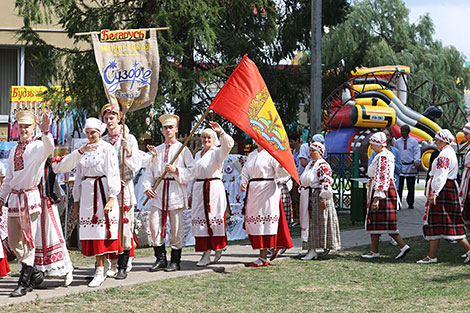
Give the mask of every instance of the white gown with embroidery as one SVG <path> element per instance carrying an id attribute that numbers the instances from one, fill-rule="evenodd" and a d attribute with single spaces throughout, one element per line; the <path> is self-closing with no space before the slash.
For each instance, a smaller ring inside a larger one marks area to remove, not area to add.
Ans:
<path id="1" fill-rule="evenodd" d="M 107 238 L 107 233 L 106 220 L 104 212 L 104 206 L 110 197 L 116 198 L 120 192 L 121 188 L 117 156 L 113 147 L 107 142 L 100 140 L 95 151 L 85 152 L 77 168 L 77 172 L 73 190 L 74 201 L 80 201 L 79 234 L 80 240 L 104 240 L 108 239 L 113 240 L 118 238 L 119 206 L 117 199 L 114 202 L 112 210 L 108 213 L 111 234 L 111 238 Z M 98 207 L 97 212 L 98 222 L 93 224 L 92 219 L 93 215 L 94 189 L 95 178 L 86 178 L 86 177 L 106 176 L 102 180 L 105 196 L 105 202 L 103 203 L 99 186 L 98 188 L 97 201 Z"/>
<path id="2" fill-rule="evenodd" d="M 225 216 L 227 204 L 226 195 L 224 185 L 221 179 L 223 175 L 223 164 L 226 157 L 229 153 L 234 143 L 233 139 L 228 134 L 224 133 L 220 136 L 221 146 L 210 149 L 201 157 L 201 151 L 197 152 L 195 158 L 195 179 L 219 178 L 216 180 L 209 181 L 210 212 L 208 213 L 213 236 L 225 236 L 226 232 L 225 227 Z M 204 181 L 194 181 L 192 188 L 192 232 L 195 237 L 209 237 L 204 205 L 204 187 L 203 189 Z"/>
<path id="3" fill-rule="evenodd" d="M 252 181 L 249 185 L 245 208 L 245 225 L 247 234 L 252 235 L 273 235 L 277 234 L 280 217 L 279 208 L 280 202 L 281 190 L 277 180 L 288 176 L 288 174 L 280 164 L 264 149 L 260 151 L 255 150 L 250 153 L 241 173 L 242 184 L 248 184 L 249 180 L 259 178 L 275 178 L 272 180 Z"/>
<path id="4" fill-rule="evenodd" d="M 73 267 L 67 248 L 64 236 L 62 231 L 59 212 L 56 204 L 47 205 L 45 202 L 43 205 L 35 241 L 36 248 L 35 253 L 35 264 L 36 268 L 51 277 L 61 277 L 72 271 Z M 71 153 L 63 157 L 57 157 L 52 159 L 51 163 L 52 169 L 54 173 L 69 172 L 79 164 L 82 156 L 76 150 Z M 45 191 L 41 189 L 41 194 L 45 196 Z M 44 179 L 43 178 L 42 185 L 44 189 Z M 48 200 L 46 195 L 45 201 Z"/>

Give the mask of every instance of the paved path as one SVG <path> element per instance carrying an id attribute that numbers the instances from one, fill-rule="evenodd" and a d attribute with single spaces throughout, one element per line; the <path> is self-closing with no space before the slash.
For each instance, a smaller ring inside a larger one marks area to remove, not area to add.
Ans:
<path id="1" fill-rule="evenodd" d="M 146 270 L 154 262 L 154 258 L 141 258 L 134 261 L 132 270 L 126 280 L 107 279 L 99 288 L 87 288 L 87 278 L 93 275 L 94 269 L 85 267 L 74 269 L 74 281 L 70 287 L 62 287 L 63 280 L 47 279 L 43 285 L 45 289 L 37 289 L 20 298 L 10 298 L 9 293 L 16 287 L 18 277 L 8 277 L 0 280 L 0 306 L 34 301 L 38 299 L 48 299 L 66 296 L 94 290 L 99 290 L 116 287 L 126 286 L 178 277 L 204 273 L 215 271 L 220 272 L 242 266 L 246 263 L 253 261 L 258 257 L 258 250 L 252 250 L 250 245 L 230 245 L 219 263 L 201 269 L 195 266 L 196 262 L 200 259 L 201 253 L 191 253 L 185 252 L 182 258 L 181 271 L 170 273 L 163 272 L 151 273 Z M 398 220 L 401 237 L 410 237 L 422 235 L 421 227 L 424 210 L 424 199 L 423 192 L 418 191 L 414 210 L 404 208 L 398 212 Z M 341 231 L 343 249 L 357 246 L 370 244 L 370 240 L 364 229 Z M 301 253 L 301 240 L 297 237 L 294 241 L 294 248 L 289 250 L 278 259 L 295 256 Z M 389 240 L 389 236 L 382 236 L 382 240 Z"/>

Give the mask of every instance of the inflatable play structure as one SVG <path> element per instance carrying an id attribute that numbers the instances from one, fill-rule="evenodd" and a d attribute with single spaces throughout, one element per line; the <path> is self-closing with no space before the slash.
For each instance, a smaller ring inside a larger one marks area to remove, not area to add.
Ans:
<path id="1" fill-rule="evenodd" d="M 442 128 L 447 128 L 456 134 L 462 127 L 465 120 L 465 113 L 449 95 L 441 88 L 432 82 L 410 73 L 410 67 L 399 65 L 356 69 L 351 78 L 340 86 L 331 94 L 327 98 L 322 105 L 323 115 L 322 119 L 323 127 L 326 132 L 325 138 L 327 151 L 333 153 L 345 153 L 360 150 L 360 171 L 365 171 L 367 159 L 371 152 L 369 147 L 368 140 L 372 133 L 382 128 L 390 128 L 397 139 L 401 136 L 400 127 L 405 124 L 410 126 L 411 130 L 410 135 L 419 141 L 421 149 L 421 170 L 427 170 L 429 166 L 429 157 L 436 148 L 433 142 L 435 133 Z M 420 113 L 413 109 L 418 102 L 427 105 L 427 109 Z M 409 82 L 410 76 L 413 81 Z"/>

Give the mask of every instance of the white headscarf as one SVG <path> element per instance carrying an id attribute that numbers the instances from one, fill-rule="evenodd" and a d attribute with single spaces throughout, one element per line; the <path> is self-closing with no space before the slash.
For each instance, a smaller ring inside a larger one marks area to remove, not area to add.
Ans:
<path id="1" fill-rule="evenodd" d="M 201 134 L 201 135 L 205 133 L 209 133 L 213 138 L 214 141 L 213 146 L 214 147 L 216 147 L 220 145 L 220 141 L 219 140 L 216 132 L 210 128 L 205 128 Z"/>
<path id="2" fill-rule="evenodd" d="M 454 141 L 455 137 L 452 134 L 448 129 L 443 129 L 439 131 L 438 131 L 435 136 L 435 139 L 438 139 L 448 144 L 450 144 Z"/>
<path id="3" fill-rule="evenodd" d="M 99 120 L 100 119 L 95 118 L 91 117 L 93 118 L 87 118 L 84 129 L 84 133 L 86 129 L 95 129 L 99 131 L 100 133 L 100 135 L 102 135 L 106 129 L 106 124 Z"/>
<path id="4" fill-rule="evenodd" d="M 322 143 L 318 142 L 312 142 L 309 147 L 319 152 L 322 157 L 324 156 L 326 150 L 324 145 Z"/>
<path id="5" fill-rule="evenodd" d="M 324 144 L 325 142 L 324 136 L 321 134 L 316 134 L 312 136 L 312 140 L 310 141 L 314 142 L 318 142 Z"/>
<path id="6" fill-rule="evenodd" d="M 376 132 L 378 133 L 374 133 L 369 139 L 369 143 L 378 145 L 385 146 L 387 145 L 387 138 L 385 134 L 386 133 L 380 132 Z"/>
<path id="7" fill-rule="evenodd" d="M 467 123 L 466 123 L 463 129 L 464 132 L 466 133 L 470 133 L 470 122 L 469 122 Z"/>

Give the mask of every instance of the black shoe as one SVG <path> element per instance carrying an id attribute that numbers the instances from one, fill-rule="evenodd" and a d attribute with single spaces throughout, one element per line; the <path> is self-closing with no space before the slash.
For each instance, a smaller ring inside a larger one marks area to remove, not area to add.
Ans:
<path id="1" fill-rule="evenodd" d="M 127 278 L 127 274 L 125 269 L 123 269 L 119 268 L 117 273 L 115 277 L 115 279 L 120 280 L 126 279 Z"/>
<path id="2" fill-rule="evenodd" d="M 27 293 L 31 278 L 33 272 L 33 268 L 32 266 L 28 266 L 23 264 L 19 279 L 17 288 L 13 291 L 10 294 L 11 297 L 20 297 L 26 295 Z"/>
<path id="3" fill-rule="evenodd" d="M 171 252 L 171 260 L 170 265 L 164 270 L 167 272 L 171 272 L 175 271 L 180 270 L 180 266 L 181 256 L 182 249 L 172 249 Z"/>
<path id="4" fill-rule="evenodd" d="M 414 209 L 414 206 L 409 206 L 408 209 Z"/>
<path id="5" fill-rule="evenodd" d="M 126 271 L 128 260 L 129 260 L 130 250 L 124 250 L 124 252 L 123 253 L 119 255 L 118 262 L 118 268 L 117 266 L 118 271 L 115 277 L 115 279 L 122 280 L 127 278 L 127 274 Z"/>
<path id="6" fill-rule="evenodd" d="M 165 244 L 161 246 L 154 247 L 154 254 L 156 258 L 156 260 L 154 264 L 149 268 L 149 271 L 152 272 L 163 270 L 167 267 L 168 263 L 167 264 Z"/>
<path id="7" fill-rule="evenodd" d="M 38 270 L 34 267 L 33 266 L 33 271 L 31 276 L 30 281 L 28 288 L 28 292 L 29 292 L 38 287 L 43 283 L 44 279 L 44 273 Z"/>
<path id="8" fill-rule="evenodd" d="M 149 269 L 150 272 L 153 272 L 162 270 L 166 269 L 166 268 L 168 264 L 166 259 L 157 259 L 153 265 Z"/>
<path id="9" fill-rule="evenodd" d="M 178 263 L 170 263 L 170 264 L 165 270 L 165 272 L 171 272 L 178 271 L 182 268 L 180 268 L 180 264 Z"/>

